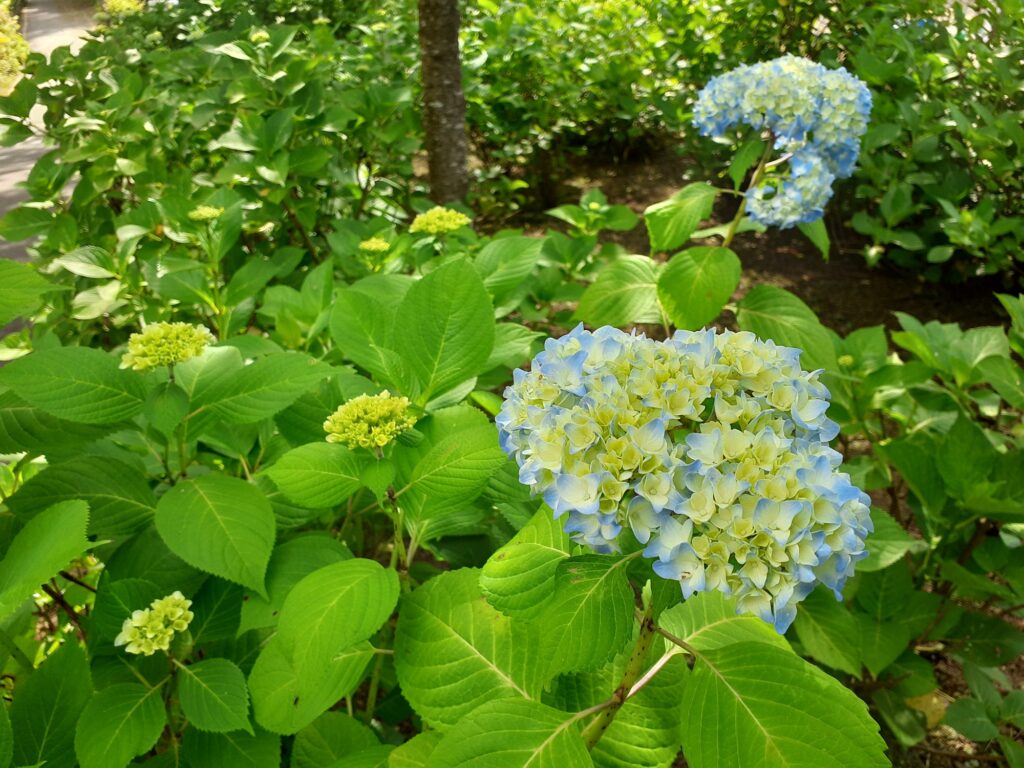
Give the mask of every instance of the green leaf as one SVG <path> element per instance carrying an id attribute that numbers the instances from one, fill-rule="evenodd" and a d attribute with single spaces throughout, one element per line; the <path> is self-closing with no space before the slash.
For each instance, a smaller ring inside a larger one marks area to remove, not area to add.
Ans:
<path id="1" fill-rule="evenodd" d="M 50 226 L 54 218 L 50 211 L 38 208 L 23 206 L 12 209 L 0 219 L 0 238 L 12 242 L 22 241 L 44 233 Z"/>
<path id="2" fill-rule="evenodd" d="M 824 219 L 819 219 L 809 223 L 798 223 L 797 227 L 811 242 L 821 253 L 823 258 L 826 262 L 829 260 L 830 244 L 830 240 Z"/>
<path id="3" fill-rule="evenodd" d="M 627 578 L 625 565 L 629 562 L 620 557 L 603 555 L 585 555 L 558 562 L 555 582 L 555 594 L 536 620 L 543 629 L 542 658 L 548 660 L 548 674 L 590 670 L 601 666 L 622 650 L 632 635 L 634 626 L 635 599 Z"/>
<path id="4" fill-rule="evenodd" d="M 442 738 L 441 732 L 436 731 L 426 731 L 420 733 L 402 745 L 398 746 L 389 756 L 389 768 L 428 768 L 429 758 Z"/>
<path id="5" fill-rule="evenodd" d="M 555 520 L 552 511 L 545 504 L 524 527 L 504 546 L 488 559 L 481 572 L 480 586 L 489 603 L 504 614 L 515 618 L 528 619 L 537 616 L 553 593 L 558 565 L 570 556 L 572 545 L 560 522 Z"/>
<path id="6" fill-rule="evenodd" d="M 822 588 L 814 591 L 799 605 L 799 612 L 794 628 L 806 654 L 832 668 L 860 678 L 861 674 L 861 662 L 859 650 L 859 630 L 857 621 L 841 602 L 836 601 L 830 592 Z"/>
<path id="7" fill-rule="evenodd" d="M 392 349 L 391 344 L 394 315 L 390 305 L 380 298 L 358 289 L 360 284 L 356 286 L 341 290 L 336 295 L 330 322 L 331 335 L 346 357 L 384 383 L 396 386 L 407 379 L 406 367 L 400 355 Z"/>
<path id="8" fill-rule="evenodd" d="M 368 559 L 357 558 L 337 562 L 314 571 L 296 584 L 285 599 L 278 621 L 278 637 L 281 644 L 291 650 L 300 682 L 306 683 L 315 680 L 337 655 L 345 649 L 369 639 L 390 617 L 398 600 L 399 584 L 396 572 Z"/>
<path id="9" fill-rule="evenodd" d="M 545 242 L 545 238 L 519 236 L 497 238 L 486 244 L 476 256 L 475 265 L 482 277 L 484 286 L 493 298 L 496 308 L 506 307 L 509 312 L 525 296 L 529 286 L 528 278 L 536 266 Z"/>
<path id="10" fill-rule="evenodd" d="M 703 182 L 688 185 L 668 199 L 648 207 L 644 212 L 644 216 L 650 239 L 652 252 L 667 251 L 674 250 L 687 241 L 697 229 L 702 221 L 710 215 L 718 192 L 715 188 Z"/>
<path id="11" fill-rule="evenodd" d="M 75 730 L 75 749 L 81 768 L 124 768 L 136 756 L 148 751 L 155 745 L 167 722 L 160 688 L 147 688 L 135 682 L 111 685 L 95 693 L 82 712 Z"/>
<path id="12" fill-rule="evenodd" d="M 938 516 L 942 511 L 947 499 L 944 481 L 936 466 L 935 448 L 931 445 L 923 445 L 911 438 L 904 437 L 892 441 L 884 445 L 877 444 L 872 447 L 878 455 L 897 469 L 908 485 L 930 514 Z"/>
<path id="13" fill-rule="evenodd" d="M 301 579 L 320 568 L 352 557 L 352 553 L 344 545 L 325 533 L 308 533 L 286 541 L 276 546 L 271 557 L 266 576 L 267 599 L 255 594 L 246 594 L 241 607 L 241 621 L 237 631 L 241 634 L 251 629 L 276 625 L 279 613 L 289 592 Z"/>
<path id="14" fill-rule="evenodd" d="M 979 363 L 976 370 L 981 379 L 989 383 L 1003 399 L 1015 408 L 1024 410 L 1024 371 L 1007 357 L 988 357 Z"/>
<path id="15" fill-rule="evenodd" d="M 189 627 L 195 648 L 219 640 L 227 640 L 235 638 L 239 633 L 240 617 L 242 607 L 253 599 L 263 599 L 253 596 L 246 601 L 241 587 L 220 578 L 212 577 L 206 579 L 199 591 L 194 595 L 192 610 L 195 616 Z"/>
<path id="16" fill-rule="evenodd" d="M 593 326 L 611 325 L 622 326 L 633 323 L 660 322 L 661 318 L 657 297 L 658 263 L 644 256 L 622 256 L 603 268 L 594 282 L 582 295 L 574 317 Z"/>
<path id="17" fill-rule="evenodd" d="M 960 698 L 953 702 L 946 710 L 944 722 L 958 732 L 971 740 L 983 742 L 998 738 L 999 730 L 989 717 L 983 703 L 973 698 Z"/>
<path id="18" fill-rule="evenodd" d="M 292 752 L 292 768 L 319 768 L 330 765 L 336 760 L 364 749 L 379 745 L 379 739 L 369 727 L 351 717 L 340 712 L 333 711 L 322 714 L 319 718 L 296 734 Z"/>
<path id="19" fill-rule="evenodd" d="M 441 267 L 427 275 L 411 287 L 397 310 L 394 327 L 393 348 L 405 362 L 413 379 L 419 386 L 416 401 L 421 406 L 436 395 L 444 392 L 482 372 L 494 344 L 494 311 L 482 280 L 476 270 L 466 261 L 460 260 Z"/>
<path id="20" fill-rule="evenodd" d="M 857 571 L 866 573 L 884 569 L 901 559 L 907 552 L 918 553 L 927 550 L 927 544 L 923 541 L 910 536 L 890 514 L 880 508 L 871 507 L 871 516 L 874 528 L 864 543 L 869 555 L 856 564 Z"/>
<path id="21" fill-rule="evenodd" d="M 750 135 L 734 154 L 729 166 L 728 173 L 734 184 L 734 190 L 738 191 L 742 185 L 748 170 L 763 156 L 766 144 L 757 134 Z"/>
<path id="22" fill-rule="evenodd" d="M 75 763 L 74 742 L 75 724 L 93 694 L 93 686 L 88 662 L 81 647 L 76 642 L 67 642 L 29 676 L 19 682 L 10 713 L 14 736 L 14 759 L 16 765 L 71 765 Z"/>
<path id="23" fill-rule="evenodd" d="M 4 326 L 17 317 L 23 317 L 36 310 L 40 305 L 42 297 L 45 293 L 61 289 L 39 275 L 31 266 L 11 260 L 0 260 L 0 327 Z"/>
<path id="24" fill-rule="evenodd" d="M 767 622 L 748 614 L 737 614 L 734 602 L 717 592 L 697 593 L 689 599 L 670 608 L 662 613 L 658 620 L 659 626 L 699 650 L 713 649 L 739 642 L 754 642 L 770 644 L 788 650 L 788 643 Z"/>
<path id="25" fill-rule="evenodd" d="M 186 730 L 182 746 L 182 753 L 190 768 L 265 768 L 281 768 L 281 740 L 279 736 L 260 730 L 252 734 L 239 731 L 228 733 L 209 733 L 191 728 Z"/>
<path id="26" fill-rule="evenodd" d="M 448 732 L 430 755 L 429 768 L 492 768 L 496 766 L 529 766 L 533 768 L 585 768 L 594 764 L 581 737 L 578 724 L 570 715 L 537 702 L 511 699 L 502 699 L 484 704 L 466 716 Z"/>
<path id="27" fill-rule="evenodd" d="M 10 391 L 0 392 L 0 453 L 21 453 L 46 454 L 48 458 L 63 457 L 66 452 L 73 456 L 78 455 L 82 446 L 97 441 L 114 430 L 115 425 L 90 425 L 59 419 L 29 404 Z"/>
<path id="28" fill-rule="evenodd" d="M 870 718 L 865 704 L 835 679 L 786 650 L 763 643 L 740 642 L 700 652 L 683 694 L 682 738 L 684 751 L 690 768 L 766 768 L 784 765 L 793 768 L 819 768 L 824 765 L 841 765 L 847 768 L 888 767 L 884 741 L 879 737 L 877 724 Z"/>
<path id="29" fill-rule="evenodd" d="M 8 768 L 11 763 L 14 745 L 14 737 L 7 707 L 6 705 L 0 705 L 0 768 Z"/>
<path id="30" fill-rule="evenodd" d="M 8 502 L 10 508 L 19 518 L 26 519 L 55 503 L 72 499 L 79 499 L 88 503 L 90 510 L 89 533 L 99 536 L 120 536 L 135 533 L 151 521 L 157 501 L 144 475 L 132 468 L 113 459 L 97 456 L 83 456 L 76 459 L 51 466 L 29 480 Z"/>
<path id="31" fill-rule="evenodd" d="M 367 666 L 374 655 L 374 649 L 367 643 L 355 646 L 337 654 L 317 679 L 299 679 L 292 650 L 275 635 L 262 650 L 254 665 L 249 677 L 249 685 L 256 721 L 265 728 L 275 733 L 290 734 L 301 730 L 341 699 L 354 691 L 364 677 Z"/>
<path id="32" fill-rule="evenodd" d="M 96 246 L 85 246 L 71 251 L 58 258 L 53 260 L 52 265 L 60 267 L 75 275 L 95 279 L 107 279 L 116 278 L 117 274 L 113 271 L 114 261 L 110 254 L 104 249 Z"/>
<path id="33" fill-rule="evenodd" d="M 275 522 L 269 501 L 258 488 L 242 480 L 221 475 L 209 474 L 175 485 L 161 498 L 157 506 L 155 520 L 157 529 L 170 550 L 192 566 L 250 588 L 265 597 L 264 576 L 275 538 Z"/>
<path id="34" fill-rule="evenodd" d="M 93 634 L 98 638 L 113 640 L 120 632 L 126 619 L 132 615 L 133 611 L 146 608 L 150 603 L 166 594 L 161 587 L 146 579 L 129 578 L 113 581 L 108 574 L 103 574 L 91 613 Z"/>
<path id="35" fill-rule="evenodd" d="M 13 612 L 44 583 L 91 546 L 85 536 L 88 523 L 88 505 L 81 501 L 65 501 L 46 509 L 27 523 L 14 538 L 0 564 L 0 618 Z"/>
<path id="36" fill-rule="evenodd" d="M 542 665 L 537 663 L 538 641 L 535 630 L 510 620 L 490 607 L 482 598 L 478 586 L 479 571 L 462 569 L 437 576 L 404 600 L 397 625 L 394 662 L 403 694 L 421 716 L 434 727 L 444 729 L 455 725 L 461 718 L 486 701 L 502 698 L 535 699 L 538 695 L 543 672 Z"/>
<path id="37" fill-rule="evenodd" d="M 379 745 L 363 749 L 346 756 L 329 765 L 328 768 L 389 768 L 389 759 L 394 747 L 389 745 Z"/>
<path id="38" fill-rule="evenodd" d="M 837 366 L 834 346 L 830 333 L 820 322 L 812 310 L 797 297 L 783 289 L 767 285 L 758 285 L 739 302 L 738 321 L 741 328 L 753 332 L 763 339 L 771 339 L 779 344 L 801 349 L 801 364 L 806 369 L 823 368 L 834 371 Z"/>
<path id="39" fill-rule="evenodd" d="M 104 424 L 128 419 L 141 411 L 146 394 L 144 379 L 137 373 L 120 369 L 116 358 L 99 350 L 80 347 L 64 347 L 36 351 L 9 364 L 0 370 L 0 386 L 9 387 L 18 397 L 48 413 L 63 419 L 90 424 Z"/>
<path id="40" fill-rule="evenodd" d="M 233 375 L 220 377 L 201 396 L 193 398 L 192 405 L 204 408 L 228 423 L 250 423 L 267 418 L 289 406 L 303 394 L 315 388 L 320 381 L 332 373 L 331 367 L 299 352 L 284 352 L 267 355 Z"/>
<path id="41" fill-rule="evenodd" d="M 188 665 L 178 664 L 178 689 L 182 710 L 191 725 L 201 730 L 219 733 L 240 730 L 252 733 L 248 715 L 248 691 L 243 673 L 236 665 L 226 659 L 215 658 Z"/>
<path id="42" fill-rule="evenodd" d="M 267 472 L 281 492 L 294 503 L 313 509 L 332 507 L 345 500 L 361 487 L 361 474 L 371 458 L 350 450 L 342 445 L 323 442 L 303 445 L 283 455 Z"/>
<path id="43" fill-rule="evenodd" d="M 499 446 L 497 434 L 493 425 L 486 424 L 461 430 L 442 439 L 430 449 L 416 465 L 407 485 L 396 493 L 396 498 L 403 498 L 413 522 L 423 521 L 456 511 L 474 501 L 484 490 L 492 474 L 508 460 Z"/>
<path id="44" fill-rule="evenodd" d="M 703 327 L 717 318 L 739 284 L 742 267 L 738 256 L 729 248 L 700 246 L 688 249 L 672 257 L 658 279 L 658 297 L 666 313 L 677 328 L 694 330 Z"/>

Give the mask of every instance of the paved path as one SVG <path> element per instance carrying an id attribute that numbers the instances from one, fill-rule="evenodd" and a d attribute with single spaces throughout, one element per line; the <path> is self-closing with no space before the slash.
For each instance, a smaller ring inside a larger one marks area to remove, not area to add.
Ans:
<path id="1" fill-rule="evenodd" d="M 29 0 L 23 12 L 24 32 L 32 50 L 48 55 L 58 47 L 70 45 L 74 51 L 82 44 L 81 35 L 92 27 L 95 4 L 90 0 Z M 0 148 L 0 217 L 26 198 L 26 192 L 17 185 L 25 179 L 38 157 L 44 153 L 44 145 L 37 139 L 32 139 L 8 148 Z M 0 258 L 10 258 L 21 259 L 25 257 L 25 243 L 10 243 L 0 240 Z"/>

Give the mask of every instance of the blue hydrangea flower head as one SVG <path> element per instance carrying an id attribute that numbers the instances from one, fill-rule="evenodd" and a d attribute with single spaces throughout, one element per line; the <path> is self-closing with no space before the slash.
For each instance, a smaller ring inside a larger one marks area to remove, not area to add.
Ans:
<path id="1" fill-rule="evenodd" d="M 643 545 L 657 575 L 679 582 L 684 599 L 698 592 L 716 590 L 735 597 L 740 611 L 758 614 L 783 633 L 795 617 L 796 606 L 820 581 L 838 597 L 856 562 L 866 556 L 863 542 L 872 528 L 867 497 L 839 469 L 842 457 L 828 445 L 839 429 L 827 416 L 829 393 L 816 372 L 801 370 L 798 350 L 763 341 L 747 332 L 681 331 L 663 343 L 605 326 L 591 333 L 580 326 L 562 338 L 549 340 L 528 370 L 517 370 L 497 419 L 502 448 L 519 463 L 521 481 L 542 496 L 576 541 L 601 552 L 617 551 L 622 533 L 627 530 Z"/>
<path id="2" fill-rule="evenodd" d="M 776 148 L 790 156 L 788 179 L 768 175 L 757 189 L 748 191 L 747 200 L 751 218 L 763 224 L 785 228 L 820 218 L 831 193 L 832 181 L 852 175 L 859 155 L 860 139 L 866 131 L 872 105 L 870 92 L 865 84 L 843 68 L 832 70 L 803 58 L 787 55 L 770 61 L 741 66 L 711 80 L 698 96 L 694 111 L 694 123 L 702 135 L 722 138 L 740 126 L 749 126 L 768 135 Z"/>

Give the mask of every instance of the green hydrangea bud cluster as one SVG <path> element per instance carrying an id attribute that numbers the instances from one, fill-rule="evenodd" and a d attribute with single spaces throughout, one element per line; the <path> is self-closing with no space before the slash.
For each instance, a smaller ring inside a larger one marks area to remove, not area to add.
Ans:
<path id="1" fill-rule="evenodd" d="M 131 334 L 128 343 L 128 351 L 122 356 L 121 368 L 131 368 L 138 371 L 147 371 L 155 368 L 184 362 L 201 354 L 205 347 L 214 340 L 209 330 L 203 326 L 181 322 L 173 323 L 162 322 L 149 325 L 140 333 Z"/>
<path id="2" fill-rule="evenodd" d="M 143 0 L 104 0 L 103 5 L 103 11 L 111 16 L 127 16 L 137 14 L 143 11 L 145 5 Z"/>
<path id="3" fill-rule="evenodd" d="M 215 220 L 223 214 L 225 208 L 205 205 L 201 205 L 189 212 L 188 217 L 191 221 L 203 222 Z"/>
<path id="4" fill-rule="evenodd" d="M 414 234 L 423 233 L 434 235 L 451 233 L 469 224 L 472 220 L 460 212 L 439 206 L 417 216 L 413 221 L 410 227 L 410 232 Z"/>
<path id="5" fill-rule="evenodd" d="M 270 36 L 267 30 L 259 29 L 251 32 L 249 36 L 249 40 L 252 44 L 257 45 L 264 43 L 269 42 Z"/>
<path id="6" fill-rule="evenodd" d="M 393 396 L 387 390 L 375 395 L 360 395 L 341 405 L 324 423 L 324 428 L 327 433 L 326 441 L 333 443 L 341 443 L 350 448 L 360 447 L 374 450 L 384 447 L 415 424 L 417 418 L 409 411 L 410 401 L 405 397 Z"/>
<path id="7" fill-rule="evenodd" d="M 149 608 L 134 611 L 130 617 L 124 621 L 121 632 L 114 640 L 114 646 L 125 646 L 126 652 L 151 656 L 157 651 L 167 651 L 176 633 L 186 631 L 195 614 L 190 610 L 192 603 L 178 590 L 170 595 L 153 601 Z"/>
<path id="8" fill-rule="evenodd" d="M 378 237 L 372 237 L 359 243 L 358 248 L 361 252 L 372 254 L 378 254 L 387 252 L 390 248 L 390 244 L 382 238 Z"/>

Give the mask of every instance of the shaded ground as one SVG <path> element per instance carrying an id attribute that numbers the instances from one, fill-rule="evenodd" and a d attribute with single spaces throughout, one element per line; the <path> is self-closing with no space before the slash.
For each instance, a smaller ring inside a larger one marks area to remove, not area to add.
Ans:
<path id="1" fill-rule="evenodd" d="M 911 274 L 902 274 L 885 265 L 869 268 L 862 254 L 865 241 L 860 235 L 843 225 L 840 215 L 826 219 L 833 247 L 828 263 L 798 230 L 770 230 L 763 234 L 745 233 L 736 237 L 733 247 L 742 260 L 744 270 L 737 299 L 755 285 L 765 283 L 780 286 L 798 295 L 816 311 L 824 323 L 844 335 L 857 328 L 881 323 L 898 328 L 894 312 L 903 311 L 923 321 L 936 320 L 958 323 L 965 327 L 1001 323 L 998 304 L 991 294 L 1002 287 L 992 281 L 980 279 L 964 285 L 930 284 Z M 576 202 L 572 195 L 599 186 L 612 203 L 625 203 L 641 214 L 647 206 L 667 198 L 695 177 L 707 177 L 708 171 L 693 167 L 692 162 L 670 150 L 664 150 L 651 157 L 610 166 L 581 159 L 575 166 L 576 176 L 571 179 L 568 202 Z M 643 225 L 614 239 L 634 253 L 648 253 L 649 246 Z M 715 211 L 716 223 L 730 220 L 736 204 L 723 195 Z"/>

